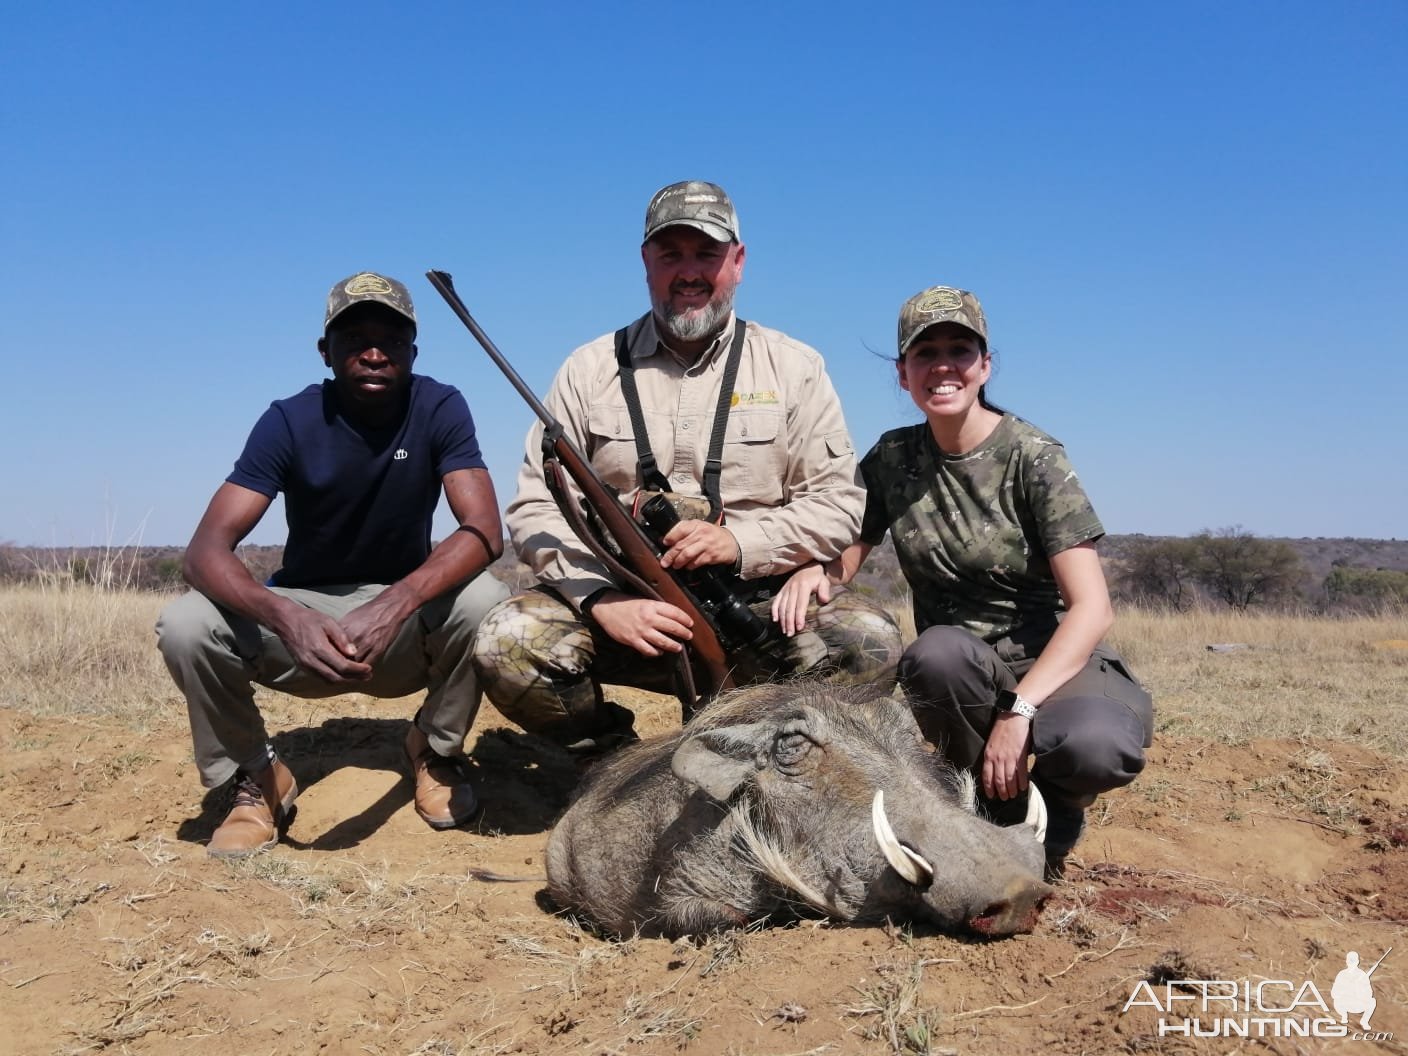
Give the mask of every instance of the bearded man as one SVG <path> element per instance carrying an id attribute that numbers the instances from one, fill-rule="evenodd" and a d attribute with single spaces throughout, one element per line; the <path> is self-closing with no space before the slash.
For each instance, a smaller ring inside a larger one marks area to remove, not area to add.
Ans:
<path id="1" fill-rule="evenodd" d="M 866 497 L 856 482 L 854 450 L 836 393 L 818 352 L 782 333 L 735 317 L 732 302 L 746 262 L 737 214 L 727 194 L 714 183 L 688 181 L 665 186 L 649 200 L 641 251 L 652 310 L 614 334 L 605 335 L 574 351 L 555 378 L 545 404 L 605 481 L 629 504 L 642 489 L 667 493 L 683 518 L 664 537 L 663 567 L 680 571 L 720 565 L 741 579 L 741 599 L 764 619 L 776 619 L 788 642 L 782 673 L 865 680 L 894 667 L 901 649 L 900 632 L 891 616 L 855 593 L 837 594 L 824 606 L 811 597 L 806 610 L 782 611 L 770 599 L 797 569 L 833 558 L 857 538 Z M 482 688 L 499 711 L 513 721 L 588 758 L 634 738 L 632 712 L 602 697 L 601 682 L 670 692 L 679 654 L 692 635 L 691 617 L 673 604 L 632 595 L 573 532 L 545 485 L 540 422 L 529 433 L 516 497 L 505 513 L 512 543 L 539 580 L 537 588 L 503 602 L 485 617 L 475 641 L 474 660 Z M 753 671 L 741 657 L 733 678 L 739 683 L 779 674 L 777 668 Z"/>

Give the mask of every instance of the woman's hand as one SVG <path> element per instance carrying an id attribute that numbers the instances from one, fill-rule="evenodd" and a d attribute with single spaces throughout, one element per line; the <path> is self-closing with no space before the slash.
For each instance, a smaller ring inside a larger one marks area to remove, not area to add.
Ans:
<path id="1" fill-rule="evenodd" d="M 991 799 L 1010 800 L 1028 788 L 1028 758 L 1032 745 L 1031 720 L 1011 712 L 998 715 L 984 749 L 981 780 L 984 795 Z"/>
<path id="2" fill-rule="evenodd" d="M 820 604 L 825 605 L 830 601 L 832 593 L 832 580 L 825 568 L 816 564 L 809 564 L 797 569 L 786 581 L 773 599 L 771 609 L 772 619 L 777 622 L 785 635 L 791 637 L 804 628 L 811 597 L 815 594 Z"/>

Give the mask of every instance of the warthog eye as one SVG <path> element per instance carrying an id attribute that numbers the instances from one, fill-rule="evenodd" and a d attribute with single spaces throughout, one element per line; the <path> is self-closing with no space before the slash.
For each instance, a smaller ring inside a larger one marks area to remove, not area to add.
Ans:
<path id="1" fill-rule="evenodd" d="M 781 734 L 775 738 L 773 745 L 773 754 L 774 760 L 779 767 L 783 769 L 793 768 L 803 760 L 811 750 L 812 743 L 805 735 L 798 733 Z"/>

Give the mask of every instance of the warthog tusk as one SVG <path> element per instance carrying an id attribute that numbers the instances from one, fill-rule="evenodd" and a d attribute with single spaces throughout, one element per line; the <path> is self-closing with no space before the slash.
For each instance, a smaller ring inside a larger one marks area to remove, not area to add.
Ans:
<path id="1" fill-rule="evenodd" d="M 872 822 L 877 841 L 887 861 L 898 874 L 911 884 L 917 886 L 927 886 L 933 880 L 933 869 L 925 859 L 900 843 L 889 822 L 883 804 L 883 790 L 877 789 L 872 803 Z"/>
<path id="2" fill-rule="evenodd" d="M 1047 810 L 1044 799 L 1035 784 L 1028 784 L 1028 795 L 1029 803 L 1025 823 L 1031 827 L 1038 842 L 1044 843 L 1048 819 Z"/>

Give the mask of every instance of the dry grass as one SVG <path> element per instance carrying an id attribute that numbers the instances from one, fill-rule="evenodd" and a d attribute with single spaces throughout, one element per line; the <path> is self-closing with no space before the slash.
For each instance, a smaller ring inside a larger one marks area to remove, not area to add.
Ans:
<path id="1" fill-rule="evenodd" d="M 1207 737 L 1225 743 L 1242 743 L 1257 738 L 1326 739 L 1355 743 L 1401 758 L 1408 757 L 1408 724 L 1402 723 L 1395 704 L 1408 698 L 1408 617 L 1321 618 L 1231 613 L 1165 614 L 1126 610 L 1120 613 L 1111 639 L 1155 696 L 1159 731 Z M 1245 646 L 1225 653 L 1207 650 L 1213 643 Z"/>
<path id="2" fill-rule="evenodd" d="M 856 987 L 857 1000 L 844 1010 L 847 1017 L 859 1021 L 854 1030 L 865 1040 L 879 1043 L 884 1051 L 896 1056 L 938 1056 L 933 1046 L 933 1035 L 942 1015 L 937 1010 L 924 1005 L 922 997 L 925 962 L 921 957 L 904 964 L 880 963 L 872 965 L 876 977 Z"/>
<path id="3" fill-rule="evenodd" d="M 147 725 L 181 703 L 155 647 L 154 623 L 169 596 L 124 589 L 57 582 L 0 587 L 0 673 L 0 702 L 39 715 L 102 714 L 117 716 L 136 725 Z"/>
<path id="4" fill-rule="evenodd" d="M 1226 743 L 1241 743 L 1255 738 L 1334 739 L 1356 743 L 1402 758 L 1408 757 L 1408 724 L 1397 721 L 1392 703 L 1408 698 L 1408 617 L 1322 618 L 1212 612 L 1173 614 L 1126 610 L 1120 613 L 1112 639 L 1156 697 L 1160 732 L 1205 736 Z M 169 596 L 101 585 L 54 582 L 0 588 L 0 703 L 37 714 L 108 714 L 138 727 L 180 717 L 182 705 L 156 650 L 152 626 Z M 1233 643 L 1246 647 L 1221 653 L 1209 652 L 1209 644 Z M 896 601 L 902 619 L 908 623 L 907 607 Z"/>

